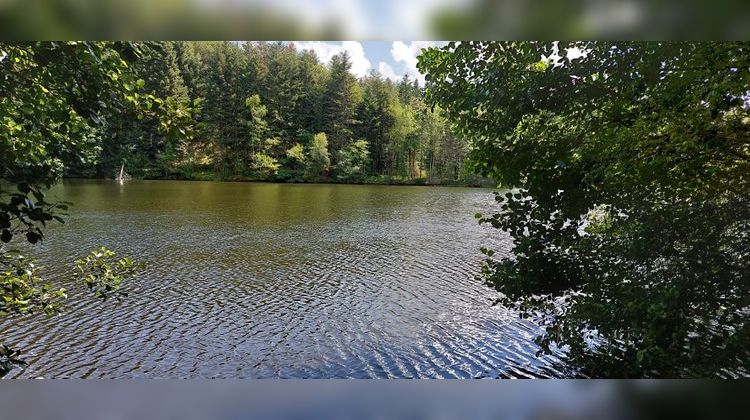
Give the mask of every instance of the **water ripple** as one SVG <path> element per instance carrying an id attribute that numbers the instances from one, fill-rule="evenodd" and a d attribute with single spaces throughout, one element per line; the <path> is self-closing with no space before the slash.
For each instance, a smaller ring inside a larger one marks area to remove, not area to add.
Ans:
<path id="1" fill-rule="evenodd" d="M 50 230 L 46 243 L 33 249 L 51 276 L 72 290 L 65 314 L 51 318 L 20 318 L 0 324 L 2 341 L 23 349 L 29 367 L 12 371 L 9 377 L 156 378 L 414 378 L 561 377 L 556 357 L 538 358 L 532 339 L 538 328 L 500 306 L 491 306 L 496 294 L 474 279 L 481 262 L 480 245 L 507 251 L 510 242 L 498 231 L 476 224 L 473 213 L 492 210 L 492 193 L 487 190 L 455 188 L 381 187 L 364 186 L 134 182 L 122 186 L 103 182 L 66 182 L 52 193 L 76 203 L 70 223 Z M 71 260 L 102 243 L 146 262 L 148 269 L 127 284 L 130 295 L 121 302 L 93 302 L 79 286 L 69 284 L 65 269 Z"/>

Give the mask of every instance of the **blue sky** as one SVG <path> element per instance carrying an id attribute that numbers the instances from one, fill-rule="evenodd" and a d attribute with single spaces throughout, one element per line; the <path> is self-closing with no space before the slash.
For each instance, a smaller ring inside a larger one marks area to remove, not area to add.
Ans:
<path id="1" fill-rule="evenodd" d="M 326 64 L 334 54 L 344 51 L 348 51 L 352 61 L 352 73 L 359 77 L 366 75 L 372 69 L 378 70 L 383 76 L 396 80 L 400 79 L 404 74 L 408 74 L 411 78 L 417 78 L 422 84 L 424 80 L 416 69 L 417 57 L 420 51 L 426 47 L 443 45 L 447 42 L 433 41 L 304 41 L 293 41 L 298 49 L 307 49 L 315 51 L 320 59 Z"/>

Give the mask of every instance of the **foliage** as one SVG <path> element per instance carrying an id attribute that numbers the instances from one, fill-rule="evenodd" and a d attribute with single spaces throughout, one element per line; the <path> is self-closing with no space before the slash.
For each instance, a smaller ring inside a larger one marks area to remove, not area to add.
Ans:
<path id="1" fill-rule="evenodd" d="M 41 312 L 51 316 L 60 311 L 60 300 L 66 298 L 66 290 L 62 288 L 54 288 L 50 283 L 43 283 L 38 273 L 39 269 L 34 262 L 15 252 L 4 252 L 0 254 L 0 299 L 0 316 L 5 316 Z"/>
<path id="2" fill-rule="evenodd" d="M 258 54 L 262 60 L 259 65 L 265 67 L 263 71 L 264 77 L 258 84 L 259 92 L 268 109 L 268 124 L 273 135 L 279 138 L 281 146 L 285 148 L 289 147 L 296 138 L 298 128 L 296 119 L 297 111 L 303 111 L 298 108 L 303 95 L 302 86 L 303 81 L 310 83 L 310 80 L 301 79 L 299 72 L 312 69 L 300 69 L 301 62 L 293 46 L 289 44 L 277 42 L 278 43 L 258 44 Z M 312 75 L 304 74 L 304 76 L 312 77 Z"/>
<path id="3" fill-rule="evenodd" d="M 299 182 L 303 180 L 307 161 L 307 156 L 304 145 L 296 142 L 292 147 L 287 150 L 283 165 L 281 165 L 287 169 L 278 174 L 277 179 L 286 181 Z"/>
<path id="4" fill-rule="evenodd" d="M 9 242 L 14 235 L 23 234 L 30 243 L 36 243 L 43 235 L 42 229 L 52 220 L 61 221 L 55 214 L 66 209 L 66 205 L 47 202 L 43 190 L 62 176 L 68 166 L 94 161 L 101 150 L 96 134 L 107 125 L 107 121 L 127 110 L 132 110 L 135 117 L 143 119 L 158 119 L 163 110 L 164 100 L 142 91 L 146 81 L 136 78 L 128 69 L 126 58 L 131 61 L 136 60 L 141 52 L 139 45 L 128 43 L 106 43 L 53 42 L 49 43 L 0 44 L 0 167 L 0 229 L 3 242 Z M 163 130 L 171 132 L 177 123 L 166 118 L 163 122 Z"/>
<path id="5" fill-rule="evenodd" d="M 304 148 L 300 143 L 295 143 L 291 148 L 287 150 L 286 154 L 289 159 L 291 159 L 298 164 L 304 164 L 306 160 L 306 156 L 305 153 Z"/>
<path id="6" fill-rule="evenodd" d="M 23 54 L 57 55 L 52 65 L 44 64 L 50 75 L 61 75 L 64 68 L 71 86 L 82 85 L 92 90 L 75 104 L 97 109 L 96 123 L 91 125 L 90 112 L 79 113 L 58 128 L 78 126 L 73 136 L 80 145 L 59 143 L 59 151 L 76 150 L 74 154 L 62 154 L 52 163 L 58 174 L 87 177 L 109 177 L 123 165 L 128 173 L 137 178 L 181 178 L 301 180 L 305 169 L 301 162 L 285 154 L 297 144 L 308 145 L 314 133 L 327 133 L 330 164 L 336 167 L 353 138 L 367 141 L 370 167 L 365 170 L 368 175 L 411 178 L 429 175 L 430 183 L 453 182 L 465 178 L 465 142 L 459 137 L 441 134 L 450 132 L 448 121 L 426 107 L 417 81 L 406 76 L 397 83 L 374 72 L 358 80 L 351 72 L 351 60 L 346 53 L 338 54 L 326 65 L 310 50 L 299 51 L 289 42 L 164 42 L 122 43 L 51 43 L 8 45 L 8 58 Z M 19 103 L 35 104 L 38 87 L 24 91 L 19 71 L 38 77 L 22 58 L 15 66 L 5 59 L 0 64 L 10 75 L 3 80 Z M 5 132 L 39 135 L 14 119 L 3 122 Z M 88 74 L 111 68 L 112 78 L 88 78 Z M 117 96 L 110 87 L 129 88 L 126 95 Z M 265 165 L 271 158 L 279 165 L 276 171 Z M 107 58 L 99 64 L 90 53 Z M 325 181 L 332 172 L 314 179 Z M 430 132 L 414 129 L 431 126 Z M 59 129 L 59 140 L 67 139 Z"/>
<path id="7" fill-rule="evenodd" d="M 360 90 L 355 78 L 350 72 L 351 64 L 350 58 L 347 52 L 343 52 L 332 57 L 330 65 L 330 73 L 324 91 L 322 101 L 322 116 L 321 121 L 322 129 L 328 136 L 332 150 L 341 150 L 352 136 L 352 128 L 356 121 L 356 108 L 361 96 Z"/>
<path id="8" fill-rule="evenodd" d="M 478 171 L 516 189 L 496 195 L 501 211 L 479 219 L 510 234 L 514 242 L 511 256 L 494 256 L 490 249 L 482 277 L 503 294 L 503 302 L 540 321 L 546 330 L 537 340 L 544 353 L 563 345 L 572 364 L 592 376 L 641 377 L 725 376 L 729 372 L 748 372 L 750 285 L 747 263 L 750 252 L 750 108 L 747 103 L 750 74 L 750 46 L 746 43 L 537 43 L 461 42 L 423 52 L 418 67 L 426 74 L 428 101 L 440 105 L 461 136 L 472 139 L 471 161 Z M 566 53 L 572 47 L 584 53 L 578 56 Z"/>
<path id="9" fill-rule="evenodd" d="M 264 153 L 258 152 L 253 156 L 252 167 L 253 171 L 260 174 L 265 175 L 271 174 L 276 172 L 280 166 L 274 158 Z"/>
<path id="10" fill-rule="evenodd" d="M 367 169 L 369 168 L 369 158 L 368 143 L 363 138 L 352 143 L 339 152 L 338 163 L 335 168 L 336 178 L 340 180 L 360 181 L 365 178 Z"/>
<path id="11" fill-rule="evenodd" d="M 15 251 L 1 251 L 0 256 L 0 316 L 9 317 L 42 313 L 51 316 L 58 314 L 62 311 L 62 301 L 67 298 L 67 291 L 42 280 L 39 274 L 39 268 L 34 262 Z M 135 274 L 143 265 L 127 257 L 110 264 L 108 260 L 115 256 L 114 252 L 102 246 L 99 250 L 93 251 L 84 259 L 75 261 L 76 269 L 74 280 L 85 284 L 95 297 L 106 300 L 111 295 L 124 296 L 127 294 L 120 290 L 122 280 Z M 27 364 L 20 357 L 20 350 L 13 349 L 5 345 L 0 345 L 0 378 L 13 368 Z"/>
<path id="12" fill-rule="evenodd" d="M 85 257 L 75 261 L 76 269 L 74 273 L 74 279 L 83 279 L 88 289 L 93 293 L 94 297 L 106 300 L 111 296 L 115 296 L 119 299 L 120 296 L 127 296 L 127 293 L 121 291 L 121 284 L 123 279 L 131 276 L 143 268 L 143 263 L 136 263 L 133 259 L 126 257 L 117 260 L 113 260 L 117 253 L 105 247 L 101 247 L 91 252 Z"/>
<path id="13" fill-rule="evenodd" d="M 86 43 L 10 44 L 0 43 L 0 142 L 0 179 L 5 180 L 0 185 L 0 240 L 8 243 L 14 235 L 23 234 L 33 244 L 43 237 L 42 229 L 63 207 L 47 202 L 42 190 L 64 173 L 65 161 L 95 159 L 96 147 L 91 141 L 96 122 L 100 122 L 110 107 L 126 101 L 138 102 L 137 93 L 130 93 L 136 83 L 124 75 L 120 67 L 125 64 L 116 49 L 99 43 Z M 115 85 L 131 87 L 126 95 L 113 97 L 109 93 Z M 100 100 L 107 100 L 111 105 L 99 106 Z"/>
<path id="14" fill-rule="evenodd" d="M 419 173 L 415 160 L 416 155 L 419 148 L 419 137 L 417 131 L 417 123 L 413 108 L 395 103 L 392 107 L 391 111 L 395 118 L 395 122 L 389 131 L 388 136 L 392 145 L 391 149 L 393 154 L 391 159 L 393 163 L 394 173 L 400 175 L 405 175 L 412 178 Z"/>
<path id="15" fill-rule="evenodd" d="M 330 162 L 327 137 L 325 133 L 317 133 L 313 138 L 309 148 L 308 159 L 307 159 L 305 175 L 307 179 L 316 180 L 328 171 L 330 166 Z"/>
<path id="16" fill-rule="evenodd" d="M 245 99 L 245 103 L 249 111 L 250 118 L 247 124 L 248 135 L 254 160 L 256 154 L 266 150 L 276 145 L 274 141 L 267 138 L 268 130 L 268 126 L 265 118 L 267 114 L 267 108 L 261 102 L 259 95 L 253 95 Z M 242 154 L 242 150 L 233 150 L 226 153 Z"/>
<path id="17" fill-rule="evenodd" d="M 165 100 L 143 91 L 146 81 L 135 77 L 129 70 L 128 61 L 136 61 L 143 51 L 140 45 L 129 43 L 52 42 L 42 43 L 0 44 L 0 153 L 0 239 L 7 243 L 16 235 L 23 235 L 32 244 L 43 238 L 43 230 L 50 221 L 61 222 L 67 203 L 48 203 L 44 191 L 71 167 L 95 163 L 102 149 L 99 135 L 107 129 L 108 123 L 124 112 L 132 112 L 133 120 L 160 120 L 162 130 L 178 141 L 173 133 L 186 131 L 193 118 L 170 118 L 170 112 L 164 112 Z"/>
<path id="18" fill-rule="evenodd" d="M 183 140 L 173 133 L 183 133 L 191 129 L 182 124 L 192 124 L 192 118 L 173 118 L 179 110 L 174 103 L 144 91 L 146 82 L 132 74 L 129 64 L 141 58 L 145 50 L 142 45 L 131 43 L 105 42 L 52 42 L 48 43 L 0 43 L 0 239 L 6 244 L 21 234 L 32 245 L 44 239 L 44 230 L 51 221 L 62 222 L 68 203 L 53 203 L 48 201 L 44 192 L 65 173 L 95 165 L 103 149 L 102 134 L 108 132 L 121 115 L 128 114 L 138 121 L 160 121 L 162 130 L 178 142 Z M 42 281 L 33 262 L 14 251 L 0 248 L 0 315 L 13 316 L 41 312 L 51 315 L 59 311 L 59 300 L 65 297 L 65 291 Z M 3 345 L 0 349 L 0 376 L 19 361 L 18 351 Z"/>
<path id="19" fill-rule="evenodd" d="M 200 124 L 194 122 L 200 111 L 199 104 L 189 100 L 186 88 L 177 67 L 177 59 L 175 45 L 168 43 L 134 43 L 130 45 L 138 52 L 124 69 L 124 77 L 134 79 L 135 97 L 143 98 L 143 107 L 115 106 L 105 103 L 115 109 L 97 127 L 91 138 L 98 150 L 95 159 L 88 163 L 66 162 L 68 166 L 66 173 L 72 175 L 88 175 L 92 173 L 108 177 L 124 164 L 128 172 L 140 177 L 169 176 L 192 151 L 184 149 Z"/>
<path id="20" fill-rule="evenodd" d="M 396 88 L 393 83 L 376 73 L 372 73 L 363 80 L 363 99 L 358 108 L 357 136 L 367 140 L 369 145 L 369 153 L 371 160 L 371 166 L 368 172 L 375 174 L 388 174 L 391 167 L 390 140 L 388 134 L 395 123 L 396 117 L 392 111 L 398 99 Z"/>
<path id="21" fill-rule="evenodd" d="M 198 76 L 200 89 L 195 93 L 198 97 L 204 98 L 203 119 L 205 126 L 202 136 L 209 139 L 206 152 L 213 163 L 217 172 L 224 174 L 242 174 L 249 165 L 255 151 L 253 149 L 263 138 L 257 139 L 253 136 L 261 128 L 255 124 L 265 117 L 265 108 L 253 100 L 249 104 L 247 98 L 252 95 L 248 88 L 254 76 L 250 61 L 241 49 L 225 41 L 195 44 L 198 53 L 196 57 L 201 63 L 194 66 L 204 69 Z"/>

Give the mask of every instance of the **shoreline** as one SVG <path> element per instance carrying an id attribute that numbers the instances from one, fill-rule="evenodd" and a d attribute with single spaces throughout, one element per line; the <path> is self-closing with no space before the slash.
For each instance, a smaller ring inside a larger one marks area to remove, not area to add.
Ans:
<path id="1" fill-rule="evenodd" d="M 263 183 L 309 185 L 331 185 L 329 184 L 341 185 L 391 186 L 439 187 L 487 188 L 495 189 L 499 188 L 497 185 L 486 180 L 482 180 L 475 183 L 462 182 L 450 183 L 435 183 L 407 181 L 390 182 L 364 181 L 359 182 L 330 180 L 312 181 L 260 179 L 210 179 L 188 178 L 134 178 L 129 181 L 172 181 L 195 182 L 243 183 Z M 109 178 L 87 177 L 64 176 L 62 181 L 71 180 L 115 181 L 117 179 Z"/>

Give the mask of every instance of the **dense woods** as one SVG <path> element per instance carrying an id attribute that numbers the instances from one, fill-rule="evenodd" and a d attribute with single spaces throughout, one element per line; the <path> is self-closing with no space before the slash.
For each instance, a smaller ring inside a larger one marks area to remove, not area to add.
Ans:
<path id="1" fill-rule="evenodd" d="M 445 183 L 462 183 L 471 181 L 464 166 L 467 144 L 452 134 L 439 108 L 431 109 L 424 104 L 422 91 L 417 82 L 405 76 L 397 84 L 374 71 L 359 80 L 351 73 L 351 61 L 346 52 L 335 55 L 326 66 L 311 50 L 297 51 L 292 43 L 173 42 L 141 43 L 139 57 L 130 64 L 135 78 L 143 81 L 142 90 L 165 100 L 171 119 L 182 120 L 180 133 L 168 133 L 153 119 L 137 119 L 132 110 L 112 117 L 99 130 L 102 151 L 92 160 L 67 170 L 68 176 L 109 177 L 123 165 L 132 176 L 148 178 L 301 181 Z"/>

